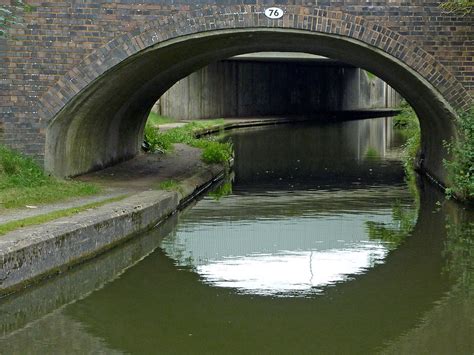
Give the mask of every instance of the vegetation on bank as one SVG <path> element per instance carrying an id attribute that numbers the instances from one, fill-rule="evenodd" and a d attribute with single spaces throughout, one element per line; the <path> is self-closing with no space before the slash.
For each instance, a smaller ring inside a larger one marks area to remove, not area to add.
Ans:
<path id="1" fill-rule="evenodd" d="M 452 158 L 443 162 L 447 170 L 451 185 L 446 191 L 447 196 L 451 197 L 455 196 L 462 200 L 470 202 L 474 202 L 474 106 L 469 111 L 458 113 L 457 125 L 459 134 L 456 141 L 443 143 Z M 401 106 L 401 113 L 395 117 L 395 126 L 401 129 L 402 133 L 406 135 L 407 141 L 404 148 L 405 152 L 405 167 L 408 175 L 412 174 L 413 163 L 420 148 L 420 144 L 421 138 L 418 119 L 413 109 L 405 102 Z"/>
<path id="2" fill-rule="evenodd" d="M 145 139 L 151 151 L 157 151 L 168 152 L 172 150 L 175 143 L 181 143 L 202 149 L 202 160 L 207 164 L 221 163 L 225 164 L 229 162 L 233 154 L 232 144 L 228 143 L 218 142 L 214 136 L 196 137 L 199 133 L 210 129 L 217 128 L 224 123 L 224 120 L 205 120 L 188 123 L 183 126 L 170 129 L 165 131 L 161 131 L 155 126 L 148 122 L 145 128 Z"/>
<path id="3" fill-rule="evenodd" d="M 453 187 L 445 189 L 448 196 L 454 195 L 463 200 L 474 202 L 474 105 L 470 110 L 459 114 L 457 122 L 459 136 L 455 142 L 443 142 L 451 156 L 451 160 L 444 160 L 444 164 L 448 172 Z"/>
<path id="4" fill-rule="evenodd" d="M 401 111 L 394 119 L 394 126 L 399 129 L 401 133 L 405 136 L 406 142 L 403 148 L 404 150 L 404 163 L 406 172 L 408 176 L 413 175 L 413 168 L 416 156 L 420 148 L 421 136 L 418 117 L 412 107 L 405 101 L 403 101 L 400 106 Z"/>
<path id="5" fill-rule="evenodd" d="M 0 146 L 0 208 L 13 208 L 55 202 L 69 198 L 75 197 L 92 195 L 97 193 L 101 190 L 95 185 L 74 181 L 62 181 L 48 175 L 30 158 L 24 156 L 5 147 Z"/>

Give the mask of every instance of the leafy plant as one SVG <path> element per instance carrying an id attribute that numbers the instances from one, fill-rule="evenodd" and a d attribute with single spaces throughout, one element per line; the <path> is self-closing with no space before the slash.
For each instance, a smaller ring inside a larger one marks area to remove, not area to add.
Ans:
<path id="1" fill-rule="evenodd" d="M 210 164 L 227 163 L 231 158 L 233 154 L 232 145 L 229 143 L 223 143 L 209 139 L 198 139 L 191 144 L 192 146 L 197 147 L 203 149 L 202 155 L 202 159 L 205 163 Z"/>
<path id="2" fill-rule="evenodd" d="M 454 195 L 464 200 L 470 201 L 474 201 L 474 106 L 466 112 L 460 113 L 457 121 L 459 136 L 456 141 L 448 142 L 443 143 L 452 157 L 450 160 L 444 160 L 444 164 L 448 171 L 449 176 L 451 180 L 452 187 L 445 190 L 448 196 Z"/>

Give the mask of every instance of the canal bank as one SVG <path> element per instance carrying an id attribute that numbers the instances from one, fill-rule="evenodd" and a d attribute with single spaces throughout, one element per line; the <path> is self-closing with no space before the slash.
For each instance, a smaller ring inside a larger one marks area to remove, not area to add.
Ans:
<path id="1" fill-rule="evenodd" d="M 142 154 L 133 159 L 103 170 L 79 177 L 78 180 L 96 183 L 104 187 L 105 195 L 61 203 L 13 211 L 7 214 L 0 214 L 1 224 L 72 208 L 84 208 L 79 213 L 40 224 L 15 230 L 0 237 L 0 296 L 14 292 L 40 280 L 68 269 L 74 265 L 90 259 L 139 233 L 151 228 L 164 220 L 213 182 L 220 179 L 224 175 L 225 167 L 221 165 L 207 165 L 201 161 L 201 150 L 177 143 L 172 154 Z M 223 123 L 198 132 L 201 135 L 230 129 L 306 121 L 303 117 L 281 118 L 264 118 L 230 119 Z M 388 115 L 393 114 L 395 110 L 373 110 L 365 112 L 346 112 L 346 116 L 368 117 L 384 113 Z M 162 191 L 160 183 L 171 181 L 180 187 L 174 191 Z M 172 124 L 162 126 L 161 129 L 172 128 Z M 92 202 L 99 206 L 87 208 Z"/>
<path id="2" fill-rule="evenodd" d="M 72 216 L 61 218 L 45 223 L 15 230 L 0 237 L 0 296 L 12 293 L 47 277 L 64 271 L 76 264 L 91 258 L 144 231 L 152 228 L 166 219 L 213 182 L 220 179 L 224 175 L 225 167 L 221 165 L 208 165 L 200 162 L 200 150 L 179 144 L 171 155 L 147 154 L 102 171 L 82 177 L 82 180 L 92 181 L 107 188 L 104 196 L 68 202 L 67 206 L 81 207 L 88 204 L 89 200 L 106 202 L 102 206 L 87 209 Z M 42 206 L 37 209 L 29 209 L 1 216 L 2 221 L 17 220 L 21 217 L 39 215 L 64 208 L 64 204 Z M 160 189 L 159 184 L 171 179 L 180 185 L 177 191 L 165 191 Z"/>

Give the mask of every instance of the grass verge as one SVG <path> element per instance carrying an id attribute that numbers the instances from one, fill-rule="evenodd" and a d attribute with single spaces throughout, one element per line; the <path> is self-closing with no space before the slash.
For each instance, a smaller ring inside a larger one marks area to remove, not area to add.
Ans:
<path id="1" fill-rule="evenodd" d="M 58 219 L 64 217 L 68 217 L 89 209 L 94 209 L 109 203 L 116 202 L 122 200 L 128 196 L 126 194 L 122 196 L 116 197 L 97 202 L 92 203 L 77 207 L 56 211 L 49 213 L 31 217 L 29 217 L 19 220 L 13 221 L 6 223 L 0 225 L 0 235 L 4 235 L 10 232 L 20 228 L 36 225 L 44 223 Z"/>
<path id="2" fill-rule="evenodd" d="M 99 187 L 91 184 L 80 182 L 64 180 L 59 180 L 46 174 L 31 158 L 26 157 L 3 146 L 0 146 L 0 208 L 14 208 L 27 205 L 34 205 L 55 202 L 74 197 L 87 196 L 96 194 L 101 191 Z"/>
<path id="3" fill-rule="evenodd" d="M 191 122 L 181 127 L 173 128 L 162 132 L 151 125 L 147 123 L 145 130 L 145 140 L 149 145 L 151 151 L 160 151 L 167 152 L 172 150 L 175 143 L 181 143 L 202 149 L 202 154 L 201 158 L 204 162 L 209 164 L 220 163 L 227 164 L 233 154 L 232 145 L 229 143 L 218 142 L 215 137 L 209 136 L 197 138 L 198 134 L 211 129 L 215 129 L 223 125 L 224 120 L 207 120 L 205 121 Z"/>

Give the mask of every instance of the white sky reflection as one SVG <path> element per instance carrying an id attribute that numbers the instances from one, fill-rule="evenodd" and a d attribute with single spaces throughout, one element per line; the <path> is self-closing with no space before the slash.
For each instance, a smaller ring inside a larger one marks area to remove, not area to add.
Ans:
<path id="1" fill-rule="evenodd" d="M 215 286 L 235 288 L 244 293 L 250 293 L 262 295 L 288 295 L 296 293 L 302 294 L 322 292 L 321 287 L 333 284 L 347 279 L 348 275 L 359 274 L 383 260 L 387 253 L 386 248 L 380 245 L 366 245 L 366 247 L 341 250 L 307 251 L 280 253 L 276 255 L 253 255 L 237 257 L 230 257 L 223 260 L 212 260 L 207 264 L 198 266 L 196 270 L 205 281 Z"/>
<path id="2" fill-rule="evenodd" d="M 316 215 L 305 217 L 292 217 L 273 219 L 245 220 L 230 220 L 203 219 L 201 214 L 195 221 L 191 213 L 181 222 L 178 230 L 163 241 L 162 248 L 178 265 L 190 268 L 199 274 L 203 282 L 216 287 L 230 288 L 246 294 L 292 297 L 303 297 L 324 291 L 324 287 L 349 280 L 355 275 L 363 273 L 372 267 L 383 262 L 390 248 L 389 244 L 376 240 L 372 240 L 368 237 L 366 224 L 368 220 L 383 223 L 392 223 L 391 209 L 380 209 L 373 213 L 368 212 L 359 214 L 343 213 L 331 216 L 323 215 Z"/>

